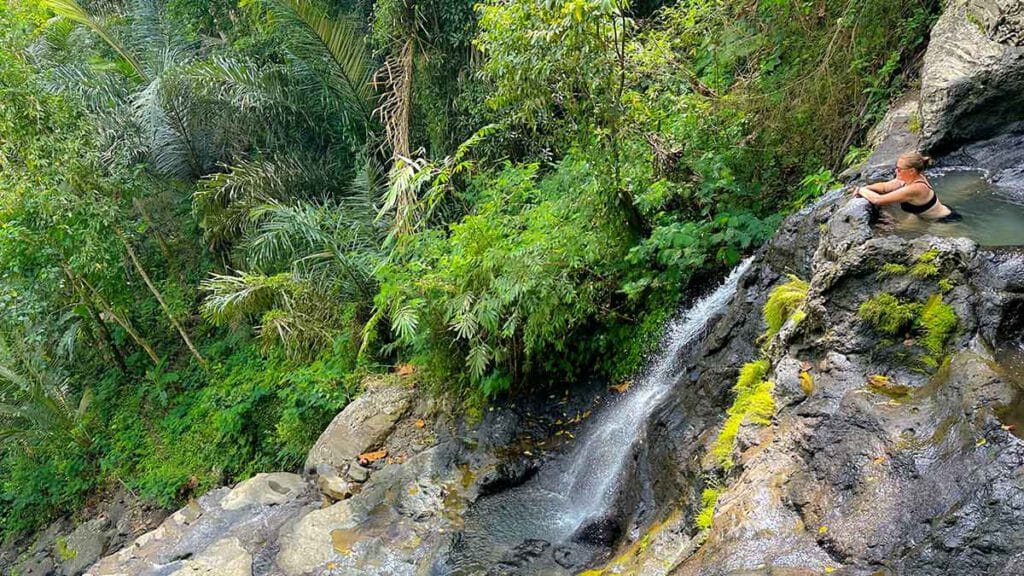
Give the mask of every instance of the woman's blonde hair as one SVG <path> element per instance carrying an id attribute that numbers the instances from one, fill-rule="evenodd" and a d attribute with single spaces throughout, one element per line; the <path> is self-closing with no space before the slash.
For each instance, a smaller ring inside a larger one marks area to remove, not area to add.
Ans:
<path id="1" fill-rule="evenodd" d="M 900 156 L 899 160 L 904 162 L 907 168 L 911 168 L 920 172 L 931 166 L 933 163 L 933 159 L 929 156 L 925 156 L 917 152 L 908 152 Z"/>

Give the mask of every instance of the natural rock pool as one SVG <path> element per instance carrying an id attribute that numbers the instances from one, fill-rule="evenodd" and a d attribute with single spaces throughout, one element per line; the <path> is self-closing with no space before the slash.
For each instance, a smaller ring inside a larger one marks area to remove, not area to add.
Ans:
<path id="1" fill-rule="evenodd" d="M 967 237 L 984 246 L 1024 245 L 1024 191 L 989 183 L 982 171 L 961 169 L 948 169 L 931 175 L 930 180 L 942 203 L 953 208 L 963 216 L 963 220 L 951 223 L 931 222 L 898 210 L 891 211 L 897 220 L 894 231 L 900 236 L 911 237 L 927 234 L 945 237 Z"/>

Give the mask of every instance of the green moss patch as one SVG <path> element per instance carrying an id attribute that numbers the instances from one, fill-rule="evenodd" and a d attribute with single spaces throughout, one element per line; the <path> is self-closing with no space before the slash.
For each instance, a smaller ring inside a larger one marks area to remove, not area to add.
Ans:
<path id="1" fill-rule="evenodd" d="M 916 260 L 910 271 L 910 275 L 918 279 L 932 279 L 938 277 L 940 271 L 938 259 L 940 251 L 933 249 L 922 253 Z"/>
<path id="2" fill-rule="evenodd" d="M 928 299 L 921 310 L 920 325 L 924 332 L 923 343 L 932 355 L 937 356 L 941 354 L 949 340 L 956 330 L 958 322 L 956 315 L 952 307 L 942 301 L 942 297 L 937 293 Z"/>
<path id="3" fill-rule="evenodd" d="M 945 348 L 958 327 L 958 319 L 952 307 L 943 302 L 942 295 L 938 293 L 932 295 L 923 303 L 903 300 L 889 293 L 881 293 L 862 303 L 858 311 L 859 317 L 870 325 L 877 331 L 888 336 L 919 336 L 921 344 L 930 354 L 919 359 L 926 367 L 932 369 L 937 368 Z"/>
<path id="4" fill-rule="evenodd" d="M 888 335 L 896 335 L 907 331 L 912 327 L 920 311 L 920 304 L 912 302 L 905 302 L 890 293 L 884 292 L 873 297 L 861 304 L 858 311 L 858 316 L 878 331 Z"/>
<path id="5" fill-rule="evenodd" d="M 800 312 L 800 308 L 806 299 L 809 287 L 808 282 L 802 280 L 795 276 L 789 275 L 790 280 L 786 283 L 776 287 L 770 294 L 763 309 L 763 315 L 766 326 L 766 331 L 764 337 L 766 343 L 770 342 L 793 315 Z M 801 314 L 798 321 L 803 319 L 806 315 Z"/>
<path id="6" fill-rule="evenodd" d="M 907 267 L 901 264 L 895 263 L 885 263 L 878 272 L 878 276 L 882 278 L 905 275 L 908 271 Z"/>
<path id="7" fill-rule="evenodd" d="M 735 465 L 731 458 L 736 436 L 744 420 L 763 425 L 769 425 L 775 412 L 775 404 L 773 394 L 775 383 L 763 379 L 771 366 L 767 360 L 762 359 L 744 365 L 733 389 L 736 396 L 734 403 L 727 411 L 728 416 L 712 448 L 712 452 L 718 463 L 727 471 Z"/>
<path id="8" fill-rule="evenodd" d="M 701 510 L 696 517 L 695 523 L 697 528 L 701 530 L 705 530 L 710 528 L 712 524 L 716 505 L 720 494 L 719 490 L 712 488 L 707 488 L 703 490 L 701 498 Z"/>

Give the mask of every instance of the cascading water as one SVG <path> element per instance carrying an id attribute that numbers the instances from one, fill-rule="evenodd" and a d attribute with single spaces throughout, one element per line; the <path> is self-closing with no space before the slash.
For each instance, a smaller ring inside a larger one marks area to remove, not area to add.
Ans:
<path id="1" fill-rule="evenodd" d="M 567 574 L 566 568 L 585 565 L 613 543 L 597 538 L 581 537 L 581 533 L 598 532 L 605 528 L 632 476 L 630 472 L 638 446 L 644 442 L 649 418 L 673 389 L 676 382 L 675 369 L 682 353 L 700 340 L 713 320 L 736 292 L 739 280 L 753 261 L 749 258 L 736 267 L 721 285 L 670 322 L 657 354 L 629 391 L 608 404 L 592 417 L 573 451 L 548 461 L 536 476 L 522 486 L 481 499 L 467 512 L 464 530 L 454 541 L 448 555 L 438 567 L 437 573 L 455 575 L 491 574 L 495 565 L 504 568 L 495 573 L 543 574 Z"/>

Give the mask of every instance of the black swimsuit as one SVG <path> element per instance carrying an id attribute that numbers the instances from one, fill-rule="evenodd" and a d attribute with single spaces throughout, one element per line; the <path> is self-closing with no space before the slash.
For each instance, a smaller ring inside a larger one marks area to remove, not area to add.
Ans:
<path id="1" fill-rule="evenodd" d="M 919 182 L 924 183 L 932 193 L 930 199 L 925 204 L 919 205 L 915 205 L 908 202 L 901 202 L 900 206 L 903 211 L 913 214 L 921 214 L 927 211 L 937 203 L 937 196 L 929 183 L 925 180 L 915 180 L 915 181 L 905 185 L 913 184 Z"/>
<path id="2" fill-rule="evenodd" d="M 930 199 L 925 203 L 921 205 L 917 205 L 906 202 L 901 202 L 900 206 L 902 210 L 908 213 L 919 215 L 927 211 L 937 204 L 937 196 L 930 184 L 925 180 L 916 180 L 910 184 L 921 182 L 925 184 L 932 193 Z M 962 216 L 950 207 L 950 214 L 934 220 L 935 222 L 944 223 L 954 222 L 962 220 Z"/>

